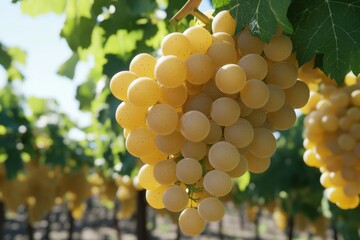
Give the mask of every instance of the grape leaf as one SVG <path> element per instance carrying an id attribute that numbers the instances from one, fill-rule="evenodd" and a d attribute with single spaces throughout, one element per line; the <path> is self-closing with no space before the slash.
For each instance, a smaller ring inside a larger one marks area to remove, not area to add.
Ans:
<path id="1" fill-rule="evenodd" d="M 60 66 L 57 72 L 58 75 L 64 76 L 70 79 L 73 79 L 74 77 L 75 71 L 77 64 L 78 63 L 80 58 L 78 53 L 73 53 L 73 55 L 65 62 Z"/>
<path id="2" fill-rule="evenodd" d="M 320 67 L 324 72 L 341 84 L 346 73 L 352 70 L 355 74 L 360 73 L 360 1 L 352 0 L 339 1 L 337 0 L 296 0 L 291 5 L 289 9 L 289 17 L 294 26 L 294 33 L 292 37 L 299 64 L 301 65 L 315 57 L 316 54 L 322 54 L 322 60 Z"/>
<path id="3" fill-rule="evenodd" d="M 215 9 L 220 8 L 229 4 L 230 2 L 230 0 L 212 0 L 212 3 Z"/>
<path id="4" fill-rule="evenodd" d="M 290 22 L 287 17 L 287 11 L 290 4 L 292 0 L 256 0 L 252 1 L 244 0 L 231 0 L 228 5 L 224 5 L 221 9 L 228 9 L 237 22 L 237 31 L 240 31 L 246 24 L 252 33 L 253 34 L 259 37 L 264 41 L 269 42 L 271 38 L 276 32 L 278 27 L 280 26 L 285 34 L 292 34 L 293 30 L 292 26 Z"/>
<path id="5" fill-rule="evenodd" d="M 51 12 L 58 14 L 64 13 L 63 12 L 65 8 L 66 2 L 65 0 L 22 0 L 21 3 L 21 8 L 22 12 L 31 16 L 34 16 Z"/>

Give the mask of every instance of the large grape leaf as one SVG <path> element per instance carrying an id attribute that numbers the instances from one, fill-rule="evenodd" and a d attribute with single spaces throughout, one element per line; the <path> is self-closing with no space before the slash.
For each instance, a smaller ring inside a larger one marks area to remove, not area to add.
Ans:
<path id="1" fill-rule="evenodd" d="M 292 37 L 298 60 L 300 65 L 314 58 L 316 54 L 320 55 L 322 60 L 319 67 L 332 78 L 334 78 L 338 83 L 342 83 L 345 74 L 351 70 L 356 74 L 360 72 L 360 1 L 352 0 L 346 0 L 342 1 L 334 0 L 295 0 L 291 5 L 289 9 L 289 17 L 294 26 L 294 33 Z"/>
<path id="2" fill-rule="evenodd" d="M 267 42 L 270 41 L 271 37 L 276 33 L 278 27 L 280 26 L 285 34 L 292 34 L 293 30 L 292 26 L 290 22 L 287 17 L 287 11 L 290 4 L 292 0 L 255 0 L 251 1 L 245 0 L 235 0 L 227 1 L 213 0 L 214 7 L 221 6 L 221 9 L 228 9 L 237 22 L 237 31 L 241 30 L 246 24 L 252 33 Z M 226 2 L 230 2 L 227 5 Z"/>

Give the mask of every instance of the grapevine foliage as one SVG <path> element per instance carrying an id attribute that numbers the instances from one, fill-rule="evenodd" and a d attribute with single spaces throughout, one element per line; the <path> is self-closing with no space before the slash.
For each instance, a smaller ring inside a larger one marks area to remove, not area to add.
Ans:
<path id="1" fill-rule="evenodd" d="M 348 0 L 331 1 L 315 0 L 283 0 L 279 1 L 273 0 L 259 0 L 255 1 L 233 0 L 213 0 L 214 8 L 230 9 L 233 16 L 237 21 L 240 28 L 247 25 L 252 33 L 265 41 L 269 41 L 272 36 L 278 27 L 282 28 L 285 34 L 291 35 L 300 66 L 316 56 L 318 67 L 335 80 L 339 84 L 343 84 L 343 76 L 351 70 L 357 75 L 360 71 L 360 17 L 360 1 Z"/>

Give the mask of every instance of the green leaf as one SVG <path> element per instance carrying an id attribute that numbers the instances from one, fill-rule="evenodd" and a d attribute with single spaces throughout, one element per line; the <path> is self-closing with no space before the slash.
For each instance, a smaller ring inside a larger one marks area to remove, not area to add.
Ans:
<path id="1" fill-rule="evenodd" d="M 12 57 L 13 61 L 20 62 L 18 63 L 25 64 L 26 62 L 26 53 L 25 51 L 21 49 L 16 47 L 13 47 L 8 49 L 8 54 Z"/>
<path id="2" fill-rule="evenodd" d="M 256 0 L 252 1 L 244 0 L 231 0 L 228 5 L 224 5 L 221 9 L 229 9 L 232 16 L 236 19 L 237 23 L 237 31 L 241 30 L 244 26 L 248 26 L 250 30 L 254 35 L 259 37 L 266 42 L 269 42 L 271 38 L 276 32 L 278 27 L 281 27 L 285 34 L 292 34 L 293 30 L 292 26 L 290 22 L 287 17 L 287 11 L 290 4 L 292 0 Z"/>
<path id="3" fill-rule="evenodd" d="M 73 79 L 74 77 L 76 66 L 80 58 L 78 53 L 74 52 L 72 56 L 64 63 L 59 67 L 57 74 L 63 76 L 64 76 L 70 79 Z"/>
<path id="4" fill-rule="evenodd" d="M 316 54 L 323 54 L 322 64 L 321 69 L 332 78 L 336 80 L 339 84 L 343 83 L 344 75 L 352 69 L 356 75 L 360 72 L 360 2 L 355 0 L 341 1 L 305 0 L 295 0 L 289 8 L 289 17 L 294 26 L 294 33 L 292 37 L 299 64 L 301 65 L 315 57 Z"/>
<path id="5" fill-rule="evenodd" d="M 46 112 L 47 108 L 47 100 L 43 99 L 44 98 L 31 97 L 27 99 L 27 102 L 31 110 L 34 115 L 40 115 Z"/>
<path id="6" fill-rule="evenodd" d="M 86 111 L 91 109 L 91 103 L 95 97 L 95 90 L 96 86 L 94 82 L 90 79 L 80 85 L 77 89 L 76 98 L 80 103 L 80 109 Z"/>
<path id="7" fill-rule="evenodd" d="M 237 179 L 237 184 L 240 191 L 244 191 L 250 183 L 250 174 L 251 173 L 247 172 L 246 173 Z"/>
<path id="8" fill-rule="evenodd" d="M 212 0 L 212 3 L 215 9 L 221 8 L 229 4 L 230 2 L 230 0 Z"/>
<path id="9" fill-rule="evenodd" d="M 60 14 L 64 12 L 66 1 L 64 0 L 22 0 L 21 3 L 21 12 L 29 15 L 34 16 L 51 12 L 58 14 Z"/>
<path id="10" fill-rule="evenodd" d="M 11 60 L 11 56 L 10 56 L 6 47 L 0 43 L 0 65 L 1 65 L 6 69 L 8 69 L 10 67 L 12 59 Z"/>

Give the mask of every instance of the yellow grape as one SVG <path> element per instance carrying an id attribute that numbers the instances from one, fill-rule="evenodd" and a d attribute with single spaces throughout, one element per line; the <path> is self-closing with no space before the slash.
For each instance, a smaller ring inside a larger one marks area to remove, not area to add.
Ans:
<path id="1" fill-rule="evenodd" d="M 347 133 L 343 133 L 345 134 L 341 134 L 338 138 L 338 143 L 341 149 L 346 150 L 353 150 L 356 144 L 356 141 L 353 136 Z"/>
<path id="2" fill-rule="evenodd" d="M 231 178 L 236 178 L 240 177 L 245 174 L 248 170 L 248 162 L 245 156 L 241 154 L 240 155 L 239 161 L 238 163 L 235 167 L 235 168 L 227 172 Z"/>
<path id="3" fill-rule="evenodd" d="M 198 205 L 198 211 L 200 215 L 204 220 L 209 221 L 218 221 L 222 219 L 224 217 L 225 213 L 225 209 L 224 204 L 217 198 L 213 197 L 210 197 L 202 199 Z"/>
<path id="4" fill-rule="evenodd" d="M 252 113 L 244 118 L 254 127 L 259 127 L 263 126 L 266 122 L 266 120 L 267 116 L 265 111 L 260 108 L 261 109 L 255 109 L 251 112 Z"/>
<path id="5" fill-rule="evenodd" d="M 227 125 L 224 129 L 224 136 L 225 140 L 233 144 L 238 148 L 243 148 L 248 146 L 251 142 L 253 140 L 254 132 L 253 126 L 245 119 L 241 118 L 239 118 L 235 124 L 228 126 Z"/>
<path id="6" fill-rule="evenodd" d="M 162 103 L 165 103 L 177 108 L 181 107 L 185 102 L 187 98 L 187 89 L 185 84 L 183 84 L 175 88 L 167 88 L 163 86 L 160 87 L 160 97 L 159 101 Z"/>
<path id="7" fill-rule="evenodd" d="M 155 64 L 156 66 L 157 61 L 154 57 L 149 54 L 145 53 L 140 53 L 133 58 L 130 63 L 129 70 L 134 73 L 139 77 L 147 77 L 153 79 L 155 79 L 154 72 Z"/>
<path id="8" fill-rule="evenodd" d="M 203 219 L 195 208 L 186 208 L 186 209 L 182 211 L 180 215 L 178 220 L 181 231 L 185 234 L 189 236 L 195 236 L 201 233 L 205 228 L 206 224 L 204 219 Z"/>
<path id="9" fill-rule="evenodd" d="M 264 45 L 264 52 L 266 57 L 274 61 L 282 61 L 288 58 L 290 55 L 292 51 L 293 46 L 290 38 L 284 35 L 280 34 L 273 37 L 272 38 L 269 43 Z"/>
<path id="10" fill-rule="evenodd" d="M 269 68 L 268 74 L 265 81 L 269 84 L 273 84 L 277 85 L 283 89 L 289 88 L 295 84 L 297 80 L 298 72 L 298 71 L 295 65 L 289 62 L 281 62 L 273 65 Z"/>
<path id="11" fill-rule="evenodd" d="M 230 43 L 223 41 L 219 42 L 214 42 L 209 48 L 207 52 L 207 54 L 212 60 L 216 68 L 228 64 L 235 64 L 236 62 L 237 57 L 237 53 L 234 46 L 233 47 Z"/>
<path id="12" fill-rule="evenodd" d="M 113 95 L 117 98 L 123 101 L 127 100 L 127 91 L 129 86 L 131 82 L 138 78 L 133 72 L 129 71 L 122 71 L 117 73 L 111 78 L 110 85 L 110 89 Z"/>
<path id="13" fill-rule="evenodd" d="M 162 135 L 167 135 L 173 132 L 176 128 L 178 124 L 178 116 L 177 112 L 175 108 L 167 104 L 156 104 L 149 109 L 146 120 L 146 123 L 149 129 L 150 129 L 156 133 Z"/>
<path id="14" fill-rule="evenodd" d="M 156 147 L 155 141 L 156 135 L 150 130 L 146 128 L 138 128 L 131 131 L 126 139 L 126 148 L 130 154 L 140 158 L 145 156 L 153 151 Z"/>
<path id="15" fill-rule="evenodd" d="M 305 106 L 308 101 L 310 93 L 309 87 L 308 87 L 306 83 L 300 80 L 297 80 L 293 86 L 284 90 L 285 96 L 285 102 L 289 105 L 294 108 L 301 108 Z"/>
<path id="16" fill-rule="evenodd" d="M 241 99 L 238 99 L 238 103 L 240 107 L 241 111 L 241 112 L 240 116 L 242 117 L 246 117 L 250 115 L 252 113 L 253 109 L 251 108 L 250 108 L 243 103 Z"/>
<path id="17" fill-rule="evenodd" d="M 210 116 L 211 104 L 212 106 L 213 101 L 209 96 L 203 93 L 199 93 L 187 99 L 185 103 L 184 104 L 182 109 L 184 113 L 188 112 L 192 110 L 195 110 L 200 112 L 207 116 Z"/>
<path id="18" fill-rule="evenodd" d="M 257 109 L 263 107 L 267 102 L 269 98 L 269 89 L 266 84 L 262 81 L 255 79 L 251 79 L 246 82 L 246 83 L 244 87 L 240 92 L 240 96 L 243 103 L 248 107 L 253 109 Z"/>
<path id="19" fill-rule="evenodd" d="M 178 179 L 182 182 L 186 184 L 194 184 L 201 178 L 202 174 L 202 168 L 201 164 L 197 160 L 190 158 L 184 158 L 177 163 L 176 168 L 176 175 Z"/>
<path id="20" fill-rule="evenodd" d="M 267 102 L 263 107 L 262 109 L 263 109 L 267 112 L 273 112 L 279 110 L 283 105 L 285 101 L 285 95 L 284 90 L 277 85 L 273 84 L 268 84 L 267 86 L 269 90 L 269 98 Z"/>
<path id="21" fill-rule="evenodd" d="M 199 160 L 203 159 L 207 153 L 207 147 L 206 143 L 202 141 L 200 142 L 192 142 L 187 140 L 186 139 L 182 145 L 181 152 L 181 153 L 184 158 L 190 158 L 194 159 Z"/>
<path id="22" fill-rule="evenodd" d="M 206 191 L 215 196 L 219 197 L 227 195 L 231 190 L 232 188 L 232 184 L 231 177 L 226 172 L 218 170 L 215 169 L 208 172 L 206 174 L 203 181 L 203 184 Z"/>
<path id="23" fill-rule="evenodd" d="M 208 96 L 213 100 L 215 100 L 219 98 L 224 96 L 224 93 L 220 91 L 216 85 L 215 81 L 211 81 L 213 80 L 209 81 L 203 85 L 201 91 Z"/>
<path id="24" fill-rule="evenodd" d="M 225 10 L 222 11 L 216 14 L 212 21 L 212 32 L 215 33 L 220 32 L 224 32 L 230 35 L 234 35 L 236 26 L 236 22 L 234 18 L 231 15 L 229 11 Z"/>
<path id="25" fill-rule="evenodd" d="M 240 109 L 239 105 L 235 100 L 228 97 L 223 97 L 215 100 L 212 104 L 210 115 L 213 121 L 220 126 L 229 126 L 233 124 L 237 121 L 240 116 Z"/>
<path id="26" fill-rule="evenodd" d="M 294 124 L 296 120 L 296 114 L 294 110 L 290 105 L 284 104 L 280 109 L 274 112 L 269 112 L 267 115 L 267 121 L 274 129 L 281 130 L 285 130 L 291 128 Z"/>
<path id="27" fill-rule="evenodd" d="M 360 90 L 358 89 L 359 90 L 355 90 L 351 92 L 351 101 L 354 106 L 360 107 Z"/>
<path id="28" fill-rule="evenodd" d="M 162 152 L 157 148 L 155 148 L 149 153 L 141 157 L 140 159 L 143 163 L 153 165 L 158 162 L 164 160 L 166 160 L 168 156 L 167 154 Z"/>
<path id="29" fill-rule="evenodd" d="M 185 209 L 189 199 L 187 193 L 184 188 L 181 187 L 176 185 L 175 185 L 168 187 L 164 192 L 162 198 L 162 200 L 164 204 L 166 209 L 172 212 L 177 212 L 181 211 Z"/>
<path id="30" fill-rule="evenodd" d="M 183 60 L 184 60 L 190 55 L 191 49 L 191 45 L 189 40 L 186 36 L 181 33 L 177 32 L 172 32 L 174 33 L 170 33 L 163 38 L 161 44 L 161 48 L 163 55 L 174 55 L 178 57 Z"/>
<path id="31" fill-rule="evenodd" d="M 239 60 L 238 65 L 242 67 L 246 74 L 247 79 L 252 79 L 263 80 L 265 77 L 268 71 L 268 66 L 266 61 L 263 57 L 258 54 L 248 54 L 244 56 Z"/>
<path id="32" fill-rule="evenodd" d="M 184 138 L 178 129 L 177 131 L 177 129 L 171 133 L 167 135 L 158 135 L 156 138 L 156 145 L 159 150 L 165 153 L 170 155 L 172 154 L 176 154 L 180 152 L 184 141 Z"/>
<path id="33" fill-rule="evenodd" d="M 177 181 L 176 174 L 176 162 L 173 160 L 165 160 L 157 163 L 154 166 L 153 172 L 155 180 L 162 185 L 170 185 L 176 182 Z"/>
<path id="34" fill-rule="evenodd" d="M 248 166 L 248 171 L 254 173 L 260 173 L 264 172 L 269 168 L 270 164 L 270 157 L 258 157 L 253 154 L 249 151 L 250 152 L 247 152 L 245 156 L 247 160 Z"/>
<path id="35" fill-rule="evenodd" d="M 360 123 L 354 123 L 350 128 L 349 132 L 353 138 L 357 140 L 359 143 L 360 137 Z"/>
<path id="36" fill-rule="evenodd" d="M 146 125 L 145 122 L 147 112 L 147 108 L 143 107 L 137 106 L 129 102 L 124 101 L 117 107 L 115 115 L 115 118 L 118 124 L 125 129 L 130 130 L 132 130 L 139 127 L 143 127 Z"/>
<path id="37" fill-rule="evenodd" d="M 321 124 L 325 131 L 332 132 L 336 131 L 339 127 L 339 120 L 337 116 L 333 114 L 324 114 L 321 119 Z"/>
<path id="38" fill-rule="evenodd" d="M 170 56 L 163 56 L 159 58 L 154 70 L 155 76 L 158 82 L 165 87 L 169 88 L 173 88 L 178 87 L 185 83 L 186 75 L 187 71 L 185 62 L 181 59 L 180 58 L 173 55 L 168 55 Z"/>
<path id="39" fill-rule="evenodd" d="M 272 132 L 268 129 L 264 128 L 255 128 L 254 130 L 254 134 L 253 141 L 250 143 L 249 148 L 250 152 L 254 155 L 258 157 L 263 158 L 269 157 L 274 154 L 274 153 L 276 149 L 276 141 L 275 137 Z"/>
<path id="40" fill-rule="evenodd" d="M 217 142 L 222 136 L 222 128 L 212 120 L 210 120 L 210 129 L 209 133 L 205 139 L 204 140 L 205 143 L 209 144 L 213 144 Z"/>
<path id="41" fill-rule="evenodd" d="M 217 72 L 215 78 L 215 82 L 218 88 L 223 92 L 228 94 L 232 94 L 237 93 L 241 90 L 242 90 L 246 82 L 246 76 L 245 72 L 239 65 L 235 64 L 229 64 L 222 66 Z"/>
<path id="42" fill-rule="evenodd" d="M 247 27 L 242 30 L 238 36 L 237 41 L 237 45 L 241 52 L 244 55 L 252 53 L 257 54 L 261 54 L 263 50 L 264 46 L 264 45 L 263 41 L 259 38 L 252 35 L 248 29 Z"/>
<path id="43" fill-rule="evenodd" d="M 155 104 L 159 99 L 160 95 L 160 88 L 157 82 L 150 78 L 144 77 L 140 77 L 130 83 L 129 87 L 127 92 L 128 100 L 129 101 L 135 105 L 146 107 L 148 107 Z"/>
<path id="44" fill-rule="evenodd" d="M 138 177 L 139 185 L 145 189 L 150 190 L 154 190 L 160 187 L 160 183 L 156 181 L 155 177 L 154 176 L 154 166 L 148 164 L 144 164 L 139 170 Z"/>
<path id="45" fill-rule="evenodd" d="M 231 35 L 227 34 L 229 33 L 223 32 L 215 32 L 217 33 L 213 33 L 213 42 L 225 41 L 229 43 L 233 46 L 235 47 L 235 42 Z"/>
<path id="46" fill-rule="evenodd" d="M 210 80 L 213 74 L 214 70 L 214 66 L 211 59 L 208 55 L 204 54 L 193 54 L 186 59 L 185 63 L 187 68 L 187 72 L 186 79 L 189 82 L 195 85 L 200 85 L 204 84 Z"/>
<path id="47" fill-rule="evenodd" d="M 183 34 L 189 39 L 192 49 L 191 54 L 198 53 L 202 54 L 206 53 L 206 52 L 212 43 L 212 37 L 210 33 L 205 29 L 199 26 L 192 26 L 184 31 Z"/>
<path id="48" fill-rule="evenodd" d="M 237 164 L 238 164 L 240 159 L 240 155 L 236 147 L 230 143 L 225 141 L 219 141 L 211 146 L 209 150 L 208 157 L 210 163 L 215 169 L 223 171 L 229 171 L 235 168 Z"/>
<path id="49" fill-rule="evenodd" d="M 169 186 L 164 186 L 162 185 L 157 188 L 153 190 L 146 190 L 146 199 L 149 205 L 154 208 L 157 209 L 161 209 L 165 208 L 165 205 L 163 204 L 162 197 L 165 191 L 168 187 Z"/>
<path id="50" fill-rule="evenodd" d="M 182 116 L 180 120 L 180 128 L 181 132 L 185 138 L 189 140 L 194 142 L 198 142 L 202 141 L 206 138 L 209 133 L 210 129 L 210 123 L 208 118 L 202 113 L 198 111 L 189 111 L 182 115 Z"/>

